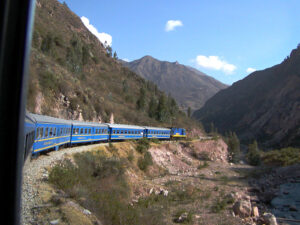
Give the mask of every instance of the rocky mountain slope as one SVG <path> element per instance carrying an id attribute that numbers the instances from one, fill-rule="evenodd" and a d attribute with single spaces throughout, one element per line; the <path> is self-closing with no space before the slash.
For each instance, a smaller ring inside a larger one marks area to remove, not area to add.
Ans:
<path id="1" fill-rule="evenodd" d="M 227 87 L 228 86 L 203 73 L 191 67 L 179 64 L 177 61 L 173 63 L 165 61 L 160 61 L 150 56 L 146 56 L 142 58 L 128 63 L 123 61 L 123 64 L 142 77 L 155 83 L 162 90 L 172 95 L 183 109 L 187 109 L 189 106 L 193 110 L 199 109 L 207 100 L 219 91 Z"/>
<path id="2" fill-rule="evenodd" d="M 156 85 L 142 78 L 119 63 L 116 57 L 112 57 L 112 49 L 106 47 L 85 27 L 80 18 L 71 11 L 66 4 L 62 4 L 56 0 L 37 0 L 31 54 L 29 88 L 27 102 L 27 109 L 31 112 L 68 119 L 108 122 L 113 118 L 115 123 L 126 123 L 146 125 L 175 126 L 193 126 L 194 122 L 187 118 L 184 113 L 179 111 L 175 101 L 158 89 Z M 156 116 L 159 99 L 163 99 L 160 109 L 163 110 L 164 119 L 159 121 Z M 152 100 L 152 117 L 149 116 L 148 109 L 150 100 Z M 139 109 L 137 109 L 137 101 L 139 101 Z"/>
<path id="3" fill-rule="evenodd" d="M 280 64 L 264 70 L 255 72 L 251 74 L 242 80 L 235 83 L 230 87 L 219 92 L 206 103 L 204 107 L 194 113 L 193 116 L 202 121 L 207 130 L 212 123 L 223 133 L 230 130 L 235 131 L 242 140 L 251 142 L 254 138 L 266 147 L 300 146 L 300 50 L 300 45 L 298 48 L 293 50 L 290 55 Z"/>

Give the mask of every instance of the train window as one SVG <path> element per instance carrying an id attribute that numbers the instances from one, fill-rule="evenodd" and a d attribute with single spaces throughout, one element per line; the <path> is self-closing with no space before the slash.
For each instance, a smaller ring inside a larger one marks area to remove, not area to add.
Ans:
<path id="1" fill-rule="evenodd" d="M 117 134 L 119 134 L 119 130 L 117 130 Z"/>
<path id="2" fill-rule="evenodd" d="M 75 134 L 76 128 L 73 128 L 73 134 Z"/>
<path id="3" fill-rule="evenodd" d="M 83 133 L 87 134 L 87 128 L 85 128 L 85 132 Z"/>
<path id="4" fill-rule="evenodd" d="M 48 126 L 45 130 L 45 137 L 48 137 Z"/>
<path id="5" fill-rule="evenodd" d="M 115 130 L 113 130 L 113 134 L 115 134 Z"/>
<path id="6" fill-rule="evenodd" d="M 88 129 L 88 133 L 91 134 L 91 129 Z"/>
<path id="7" fill-rule="evenodd" d="M 83 128 L 80 129 L 80 134 L 83 134 Z M 78 128 L 77 127 L 77 129 L 78 129 Z"/>

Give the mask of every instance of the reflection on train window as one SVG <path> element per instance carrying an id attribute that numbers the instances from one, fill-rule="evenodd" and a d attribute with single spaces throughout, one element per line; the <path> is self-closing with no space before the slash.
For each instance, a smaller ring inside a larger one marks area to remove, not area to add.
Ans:
<path id="1" fill-rule="evenodd" d="M 54 128 L 53 136 L 56 136 L 56 128 Z"/>
<path id="2" fill-rule="evenodd" d="M 48 126 L 45 131 L 45 137 L 48 137 Z"/>

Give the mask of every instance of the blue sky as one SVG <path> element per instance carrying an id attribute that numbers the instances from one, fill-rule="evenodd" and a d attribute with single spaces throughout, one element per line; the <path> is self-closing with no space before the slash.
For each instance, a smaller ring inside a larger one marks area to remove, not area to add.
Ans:
<path id="1" fill-rule="evenodd" d="M 116 0 L 105 0 L 101 1 L 91 0 L 65 0 L 70 9 L 80 17 L 84 17 L 85 24 L 98 32 L 99 38 L 108 42 L 121 59 L 136 60 L 146 55 L 150 55 L 157 59 L 172 62 L 177 61 L 182 64 L 192 66 L 226 84 L 230 84 L 247 76 L 252 69 L 261 70 L 279 63 L 300 43 L 300 0 L 279 0 L 259 1 L 253 0 L 249 1 L 243 0 L 185 0 L 159 0 L 130 0 L 126 1 Z"/>

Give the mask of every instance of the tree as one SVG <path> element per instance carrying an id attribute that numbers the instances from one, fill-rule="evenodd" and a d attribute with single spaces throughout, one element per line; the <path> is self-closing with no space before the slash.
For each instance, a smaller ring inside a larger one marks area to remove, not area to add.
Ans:
<path id="1" fill-rule="evenodd" d="M 158 103 L 156 116 L 157 120 L 162 122 L 167 120 L 168 116 L 166 104 L 166 100 L 164 95 L 162 94 L 159 99 L 159 102 Z"/>
<path id="2" fill-rule="evenodd" d="M 138 111 L 139 110 L 143 110 L 145 108 L 146 100 L 146 92 L 144 88 L 142 86 L 140 89 L 140 94 L 138 99 L 136 103 Z"/>
<path id="3" fill-rule="evenodd" d="M 149 104 L 148 109 L 148 113 L 149 117 L 154 118 L 155 118 L 156 113 L 157 105 L 156 101 L 153 95 L 152 94 Z"/>
<path id="4" fill-rule="evenodd" d="M 113 55 L 113 58 L 115 59 L 119 58 L 117 56 L 116 50 Z"/>
<path id="5" fill-rule="evenodd" d="M 124 80 L 123 80 L 122 84 L 123 88 L 123 92 L 126 93 L 128 92 L 128 84 L 126 79 Z"/>
<path id="6" fill-rule="evenodd" d="M 227 133 L 227 139 L 226 137 L 228 148 L 228 153 L 229 153 L 228 157 L 230 162 L 237 163 L 239 161 L 240 157 L 240 142 L 236 134 L 237 133 L 231 132 L 230 131 L 228 135 Z"/>
<path id="7" fill-rule="evenodd" d="M 188 117 L 191 117 L 191 108 L 189 106 L 187 112 Z"/>
<path id="8" fill-rule="evenodd" d="M 108 45 L 106 41 L 105 40 L 105 44 L 106 52 L 108 57 L 112 57 L 112 50 L 111 46 Z"/>
<path id="9" fill-rule="evenodd" d="M 258 145 L 256 140 L 254 140 L 253 143 L 248 145 L 248 152 L 246 156 L 247 159 L 250 165 L 256 166 L 260 165 L 261 161 Z"/>

